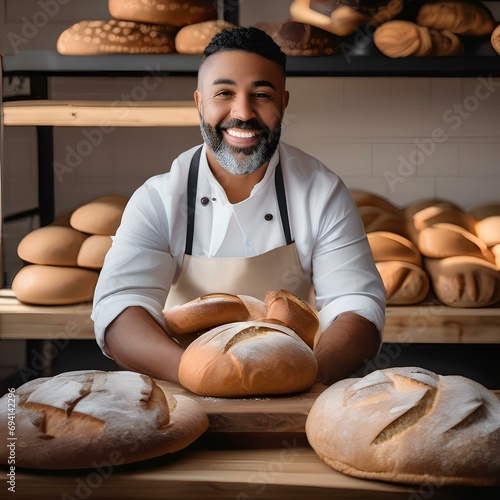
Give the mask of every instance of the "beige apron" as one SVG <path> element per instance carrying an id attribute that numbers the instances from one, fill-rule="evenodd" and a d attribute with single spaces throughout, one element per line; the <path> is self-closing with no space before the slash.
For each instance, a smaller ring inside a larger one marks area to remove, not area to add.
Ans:
<path id="1" fill-rule="evenodd" d="M 238 295 L 249 295 L 263 300 L 267 291 L 274 289 L 287 289 L 314 307 L 314 292 L 310 276 L 305 274 L 302 268 L 295 243 L 292 241 L 288 217 L 285 192 L 280 164 L 276 165 L 275 182 L 280 213 L 287 244 L 260 255 L 248 258 L 211 258 L 191 256 L 194 231 L 194 217 L 196 204 L 197 182 L 201 147 L 195 154 L 191 162 L 188 180 L 188 217 L 186 245 L 182 266 L 171 287 L 166 303 L 166 307 L 182 304 L 209 293 L 226 293 Z"/>

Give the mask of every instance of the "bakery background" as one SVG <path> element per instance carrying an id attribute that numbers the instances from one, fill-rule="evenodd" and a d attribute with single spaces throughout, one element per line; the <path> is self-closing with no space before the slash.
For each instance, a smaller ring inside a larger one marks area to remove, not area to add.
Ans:
<path id="1" fill-rule="evenodd" d="M 284 122 L 283 140 L 310 152 L 339 174 L 351 189 L 369 190 L 402 207 L 417 200 L 435 197 L 450 200 L 464 209 L 487 201 L 498 202 L 500 135 L 500 87 L 498 79 L 458 78 L 431 78 L 424 75 L 416 77 L 290 77 L 287 82 L 292 97 Z M 54 131 L 54 160 L 61 165 L 73 165 L 56 176 L 55 189 L 56 213 L 69 212 L 97 197 L 112 194 L 128 196 L 147 178 L 165 170 L 180 152 L 200 141 L 198 127 L 142 128 L 116 128 L 86 155 L 75 153 L 92 132 L 92 128 L 56 127 Z M 8 55 L 27 50 L 55 50 L 57 39 L 66 28 L 83 19 L 110 19 L 107 2 L 102 0 L 57 2 L 59 9 L 31 32 L 26 27 L 40 16 L 40 0 L 6 1 L 2 2 L 4 26 L 2 54 Z M 4 217 L 32 208 L 37 202 L 37 141 L 34 127 L 6 127 L 4 131 L 3 192 Z M 58 77 L 50 80 L 49 96 L 53 99 L 102 99 L 122 101 L 145 86 L 142 78 Z M 451 345 L 443 346 L 414 345 L 403 352 L 412 359 L 426 359 L 437 372 L 460 365 L 461 360 L 498 352 L 497 346 Z M 284 22 L 289 16 L 290 0 L 253 0 L 239 2 L 240 25 Z M 6 283 L 10 283 L 23 264 L 17 253 L 18 244 L 25 235 L 37 227 L 37 219 L 29 218 L 7 224 L 4 229 Z M 190 100 L 196 85 L 195 76 L 164 76 L 156 79 L 154 86 L 148 86 L 146 100 Z M 56 371 L 105 361 L 91 342 L 69 348 L 54 360 Z M 7 374 L 24 361 L 24 342 L 2 342 L 0 368 Z M 490 386 L 496 371 L 478 363 L 471 376 Z M 25 81 L 4 81 L 4 96 L 22 93 Z M 432 141 L 432 153 L 422 154 L 422 145 L 428 144 L 437 129 L 443 129 L 447 141 Z M 483 2 L 499 21 L 500 2 Z M 488 98 L 473 100 L 479 91 Z M 401 354 L 397 363 L 409 364 Z"/>

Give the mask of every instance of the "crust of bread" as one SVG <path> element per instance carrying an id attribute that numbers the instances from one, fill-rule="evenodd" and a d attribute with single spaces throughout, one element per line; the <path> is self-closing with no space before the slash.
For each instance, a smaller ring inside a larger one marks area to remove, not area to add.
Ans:
<path id="1" fill-rule="evenodd" d="M 71 469 L 101 467 L 107 468 L 151 458 L 183 449 L 199 437 L 208 427 L 208 417 L 196 402 L 186 397 L 168 394 L 150 377 L 126 371 L 110 372 L 89 370 L 64 373 L 53 377 L 36 379 L 16 389 L 16 465 L 29 468 L 52 469 Z M 7 417 L 7 394 L 0 401 L 2 419 Z M 0 450 L 0 463 L 7 464 L 6 446 Z M 7 425 L 1 425 L 0 435 L 3 441 L 7 442 Z"/>
<path id="2" fill-rule="evenodd" d="M 498 215 L 492 215 L 480 220 L 476 222 L 474 229 L 477 236 L 489 247 L 496 245 L 500 243 L 500 214 Z"/>
<path id="3" fill-rule="evenodd" d="M 183 54 L 202 54 L 205 48 L 212 38 L 218 33 L 223 30 L 235 27 L 235 25 L 223 20 L 210 20 L 185 26 L 178 32 L 175 38 L 175 47 L 177 52 Z"/>
<path id="4" fill-rule="evenodd" d="M 361 206 L 357 208 L 360 215 L 366 232 L 385 231 L 404 235 L 406 231 L 404 213 L 401 211 L 394 211 L 375 206 Z"/>
<path id="5" fill-rule="evenodd" d="M 496 53 L 500 55 L 500 24 L 496 26 L 491 35 L 491 44 Z"/>
<path id="6" fill-rule="evenodd" d="M 366 206 L 371 207 L 377 207 L 390 212 L 398 212 L 398 213 L 402 210 L 386 198 L 380 195 L 375 194 L 364 190 L 351 188 L 349 191 L 357 207 L 362 207 Z"/>
<path id="7" fill-rule="evenodd" d="M 112 244 L 112 240 L 111 236 L 105 235 L 90 235 L 83 243 L 77 255 L 77 265 L 81 267 L 99 270 L 102 268 L 105 257 Z"/>
<path id="8" fill-rule="evenodd" d="M 500 456 L 497 451 L 500 437 L 500 402 L 489 390 L 472 380 L 458 376 L 440 376 L 425 369 L 414 367 L 402 367 L 376 371 L 362 378 L 341 380 L 327 389 L 315 400 L 306 421 L 306 435 L 311 446 L 329 466 L 341 472 L 360 478 L 415 484 L 490 486 L 500 484 Z"/>
<path id="9" fill-rule="evenodd" d="M 385 231 L 377 231 L 366 234 L 375 262 L 392 261 L 400 261 L 410 263 L 420 267 L 422 266 L 422 260 L 420 252 L 416 246 L 407 238 L 396 233 Z"/>
<path id="10" fill-rule="evenodd" d="M 182 355 L 179 368 L 179 380 L 184 387 L 197 394 L 205 396 L 233 398 L 266 395 L 294 393 L 306 390 L 314 383 L 317 373 L 317 361 L 312 351 L 300 337 L 291 329 L 276 322 L 250 321 L 223 325 L 210 330 L 191 343 Z"/>

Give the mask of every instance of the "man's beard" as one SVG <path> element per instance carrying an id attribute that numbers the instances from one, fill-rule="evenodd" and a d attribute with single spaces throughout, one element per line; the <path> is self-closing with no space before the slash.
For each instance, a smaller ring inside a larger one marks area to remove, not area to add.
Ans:
<path id="1" fill-rule="evenodd" d="M 212 152 L 215 158 L 224 169 L 228 172 L 235 175 L 240 175 L 251 174 L 270 160 L 276 149 L 279 143 L 281 132 L 281 119 L 275 128 L 271 130 L 267 127 L 262 127 L 262 125 L 254 119 L 249 120 L 245 122 L 237 119 L 230 120 L 229 122 L 213 127 L 204 121 L 203 116 L 200 116 L 200 126 L 202 138 Z M 257 145 L 247 148 L 238 148 L 226 143 L 224 138 L 223 129 L 235 128 L 243 130 L 260 130 L 260 141 Z"/>

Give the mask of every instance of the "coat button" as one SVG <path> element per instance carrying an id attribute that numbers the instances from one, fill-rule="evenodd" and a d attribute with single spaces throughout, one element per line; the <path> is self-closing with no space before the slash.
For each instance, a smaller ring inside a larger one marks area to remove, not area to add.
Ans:
<path id="1" fill-rule="evenodd" d="M 264 218 L 265 218 L 266 221 L 271 221 L 273 219 L 273 215 L 268 213 L 269 214 L 266 214 Z"/>
<path id="2" fill-rule="evenodd" d="M 202 197 L 201 200 L 200 199 L 202 205 L 204 206 L 208 205 L 209 201 L 209 198 L 207 197 Z"/>

